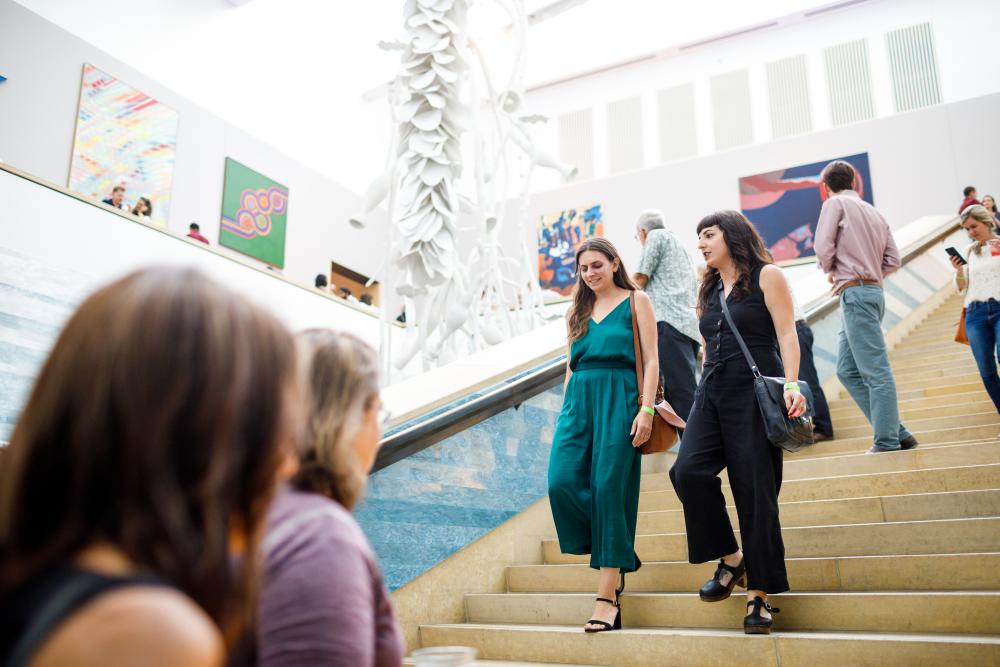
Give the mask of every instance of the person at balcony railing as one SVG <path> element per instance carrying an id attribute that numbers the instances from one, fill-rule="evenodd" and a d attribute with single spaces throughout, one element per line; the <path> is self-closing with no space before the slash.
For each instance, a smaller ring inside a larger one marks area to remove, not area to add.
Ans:
<path id="1" fill-rule="evenodd" d="M 959 215 L 970 206 L 975 205 L 980 205 L 981 203 L 977 197 L 977 189 L 973 186 L 966 186 L 963 190 L 963 200 L 958 210 Z"/>
<path id="2" fill-rule="evenodd" d="M 670 471 L 670 479 L 683 507 L 690 563 L 720 559 L 715 575 L 698 591 L 702 601 L 715 602 L 729 598 L 736 584 L 747 587 L 747 612 L 743 630 L 749 634 L 768 634 L 772 623 L 768 595 L 789 590 L 777 501 L 782 479 L 783 450 L 770 444 L 755 396 L 754 377 L 719 302 L 724 298 L 733 320 L 762 374 L 787 378 L 783 397 L 789 416 L 798 417 L 805 411 L 806 401 L 797 384 L 800 357 L 790 288 L 781 269 L 774 265 L 759 233 L 743 215 L 735 211 L 720 211 L 704 217 L 698 224 L 699 248 L 708 266 L 699 290 L 700 332 L 706 342 L 703 372 L 677 459 Z M 726 468 L 741 529 L 742 550 L 736 541 L 718 475 Z"/>
<path id="3" fill-rule="evenodd" d="M 854 188 L 855 171 L 849 163 L 838 160 L 827 165 L 821 175 L 830 195 L 822 206 L 815 237 L 815 249 L 818 263 L 833 285 L 833 294 L 839 297 L 842 319 L 837 360 L 837 376 L 873 427 L 873 445 L 868 451 L 872 453 L 914 449 L 918 442 L 900 421 L 896 387 L 881 325 L 885 310 L 884 279 L 900 267 L 901 258 L 888 224 L 875 208 L 860 198 Z"/>
<path id="4" fill-rule="evenodd" d="M 964 210 L 961 215 L 962 225 L 973 242 L 966 250 L 967 265 L 963 265 L 957 258 L 951 257 L 952 264 L 956 270 L 955 282 L 959 292 L 965 295 L 965 331 L 979 371 L 986 389 L 996 408 L 1000 413 L 1000 379 L 997 368 L 1000 357 L 1000 239 L 997 235 L 994 219 L 984 207 L 973 205 Z"/>
<path id="5" fill-rule="evenodd" d="M 126 189 L 124 185 L 117 185 L 113 187 L 110 196 L 102 200 L 103 203 L 117 209 L 128 210 L 128 208 L 124 201 Z"/>
<path id="6" fill-rule="evenodd" d="M 209 239 L 200 233 L 200 226 L 197 222 L 193 222 L 189 224 L 189 231 L 186 236 L 193 239 L 205 244 L 206 245 L 210 245 Z"/>
<path id="7" fill-rule="evenodd" d="M 603 237 L 585 239 L 575 254 L 577 281 L 571 307 L 567 313 L 568 359 L 563 402 L 553 438 L 548 469 L 548 495 L 562 553 L 590 555 L 590 567 L 600 571 L 595 611 L 583 628 L 587 633 L 620 629 L 619 595 L 624 589 L 624 574 L 638 570 L 641 564 L 634 547 L 638 511 L 641 459 L 638 448 L 650 437 L 653 420 L 653 401 L 659 381 L 655 317 L 651 299 L 632 282 L 615 247 Z M 638 387 L 630 301 L 633 293 L 637 319 L 644 387 Z"/>
<path id="8" fill-rule="evenodd" d="M 1000 213 L 998 213 L 998 209 L 995 198 L 991 195 L 983 195 L 982 204 L 994 219 L 994 224 L 1000 221 Z"/>
<path id="9" fill-rule="evenodd" d="M 144 220 L 149 221 L 151 218 L 153 210 L 151 199 L 143 196 L 138 198 L 131 210 L 131 214 Z"/>
<path id="10" fill-rule="evenodd" d="M 257 576 L 255 548 L 285 449 L 289 452 L 299 423 L 299 386 L 294 339 L 276 319 L 198 271 L 181 269 L 152 269 L 134 273 L 105 287 L 84 301 L 65 326 L 40 373 L 10 442 L 0 456 L 0 664 L 12 667 L 138 665 L 194 667 L 222 665 L 227 641 L 242 634 Z"/>
<path id="11" fill-rule="evenodd" d="M 376 556 L 350 511 L 361 498 L 378 448 L 384 417 L 379 396 L 378 356 L 370 346 L 354 336 L 327 330 L 308 330 L 298 336 L 305 376 L 309 409 L 300 461 L 289 485 L 281 491 L 271 508 L 262 545 L 265 573 L 257 614 L 256 664 L 262 667 L 297 665 L 369 667 L 399 667 L 404 650 Z"/>
<path id="12" fill-rule="evenodd" d="M 662 212 L 648 209 L 640 214 L 636 229 L 636 238 L 643 247 L 638 270 L 632 279 L 644 290 L 652 302 L 656 319 L 660 371 L 666 399 L 681 418 L 686 418 L 691 409 L 696 385 L 696 362 L 700 346 L 700 336 L 695 312 L 697 285 L 693 264 L 687 251 L 673 232 L 665 227 Z"/>

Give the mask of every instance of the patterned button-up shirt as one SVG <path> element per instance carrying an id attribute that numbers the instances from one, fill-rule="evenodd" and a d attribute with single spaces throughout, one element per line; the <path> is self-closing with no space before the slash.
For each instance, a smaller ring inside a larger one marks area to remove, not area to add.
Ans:
<path id="1" fill-rule="evenodd" d="M 666 322 L 696 342 L 700 342 L 700 334 L 696 315 L 697 291 L 696 277 L 692 261 L 687 251 L 672 231 L 665 229 L 654 229 L 649 231 L 642 252 L 638 272 L 648 277 L 645 291 L 651 300 L 657 321 Z"/>

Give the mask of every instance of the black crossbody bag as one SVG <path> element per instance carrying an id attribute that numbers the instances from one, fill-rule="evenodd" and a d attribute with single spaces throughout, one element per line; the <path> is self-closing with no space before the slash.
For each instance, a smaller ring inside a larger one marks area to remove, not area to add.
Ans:
<path id="1" fill-rule="evenodd" d="M 789 452 L 796 452 L 814 443 L 813 424 L 810 416 L 813 412 L 812 392 L 807 383 L 801 380 L 798 381 L 801 393 L 806 397 L 806 411 L 803 415 L 793 419 L 788 417 L 783 395 L 786 379 L 782 377 L 769 377 L 761 374 L 730 314 L 727 304 L 723 287 L 720 280 L 719 297 L 723 312 L 730 329 L 733 333 L 754 376 L 754 390 L 758 406 L 763 419 L 767 436 L 773 445 Z"/>

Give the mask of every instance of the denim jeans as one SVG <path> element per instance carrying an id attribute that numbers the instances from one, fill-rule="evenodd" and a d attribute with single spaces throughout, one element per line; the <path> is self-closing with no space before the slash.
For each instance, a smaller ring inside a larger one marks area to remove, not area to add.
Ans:
<path id="1" fill-rule="evenodd" d="M 986 389 L 997 409 L 1000 413 L 1000 378 L 998 374 L 997 361 L 1000 356 L 1000 301 L 992 298 L 987 301 L 974 301 L 967 306 L 965 323 L 967 337 L 980 374 Z"/>
<path id="2" fill-rule="evenodd" d="M 899 450 L 900 440 L 910 436 L 910 432 L 900 423 L 896 387 L 881 327 L 885 306 L 883 289 L 875 285 L 864 285 L 846 289 L 841 295 L 842 328 L 840 333 L 837 366 L 837 376 L 873 427 L 875 448 L 879 450 Z"/>

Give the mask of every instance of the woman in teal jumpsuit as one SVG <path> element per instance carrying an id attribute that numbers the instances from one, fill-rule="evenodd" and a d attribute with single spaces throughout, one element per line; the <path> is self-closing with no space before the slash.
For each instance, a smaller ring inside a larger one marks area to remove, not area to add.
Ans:
<path id="1" fill-rule="evenodd" d="M 589 633 L 620 628 L 618 594 L 624 589 L 624 573 L 635 571 L 642 565 L 634 550 L 642 457 L 637 448 L 648 439 L 652 424 L 652 401 L 658 380 L 655 319 L 650 299 L 631 282 L 612 243 L 599 237 L 586 240 L 576 252 L 577 282 L 573 305 L 567 315 L 569 354 L 564 401 L 553 440 L 548 475 L 550 504 L 563 553 L 590 554 L 590 566 L 601 571 L 595 613 L 584 629 Z M 643 362 L 644 400 L 640 409 L 636 375 L 630 297 L 634 292 Z"/>

